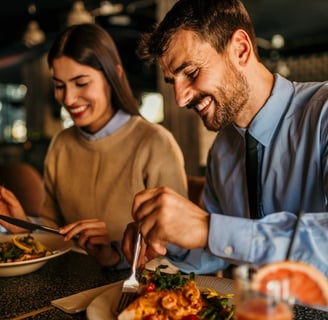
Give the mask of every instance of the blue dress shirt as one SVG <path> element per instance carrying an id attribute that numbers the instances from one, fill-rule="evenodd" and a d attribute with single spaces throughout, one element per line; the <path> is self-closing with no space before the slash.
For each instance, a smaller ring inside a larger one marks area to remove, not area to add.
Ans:
<path id="1" fill-rule="evenodd" d="M 126 123 L 128 122 L 132 115 L 128 113 L 120 109 L 119 109 L 103 128 L 102 128 L 97 132 L 92 134 L 85 131 L 81 128 L 78 128 L 82 136 L 89 141 L 96 141 L 106 137 L 107 136 L 113 133 L 121 127 Z"/>
<path id="2" fill-rule="evenodd" d="M 261 212 L 262 219 L 250 220 L 247 190 L 245 159 L 245 130 L 230 124 L 219 132 L 209 152 L 208 159 L 205 190 L 203 198 L 206 209 L 211 215 L 207 250 L 182 251 L 174 246 L 169 247 L 172 260 L 181 264 L 183 271 L 188 272 L 197 270 L 197 273 L 209 273 L 226 266 L 227 262 L 239 264 L 245 262 L 261 264 L 284 259 L 286 254 L 296 216 L 299 211 L 304 211 L 290 259 L 305 261 L 315 266 L 328 276 L 328 214 L 327 210 L 328 178 L 328 82 L 316 83 L 299 83 L 289 81 L 275 74 L 275 84 L 270 97 L 248 127 L 249 133 L 261 143 L 258 149 L 259 156 L 262 160 L 260 176 Z"/>

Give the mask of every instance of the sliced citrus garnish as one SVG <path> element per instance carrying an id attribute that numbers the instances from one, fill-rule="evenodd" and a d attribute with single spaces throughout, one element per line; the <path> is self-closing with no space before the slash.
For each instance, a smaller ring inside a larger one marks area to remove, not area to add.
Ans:
<path id="1" fill-rule="evenodd" d="M 255 288 L 261 291 L 265 289 L 269 281 L 276 280 L 282 280 L 287 278 L 289 283 L 289 288 L 290 294 L 300 302 L 309 305 L 328 306 L 328 280 L 325 275 L 313 266 L 303 262 L 293 261 L 281 261 L 283 262 L 270 263 L 260 268 L 256 273 L 253 279 L 254 280 L 253 284 Z"/>
<path id="2" fill-rule="evenodd" d="M 30 245 L 21 240 L 16 236 L 15 235 L 12 239 L 12 240 L 14 244 L 14 245 L 28 253 L 31 253 L 33 250 L 33 245 Z"/>

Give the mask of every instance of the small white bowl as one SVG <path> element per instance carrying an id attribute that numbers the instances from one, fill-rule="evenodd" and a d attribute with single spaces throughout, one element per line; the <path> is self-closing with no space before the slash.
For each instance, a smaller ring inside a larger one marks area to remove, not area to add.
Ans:
<path id="1" fill-rule="evenodd" d="M 43 233 L 32 233 L 33 238 L 39 241 L 49 249 L 54 254 L 47 256 L 43 257 L 24 261 L 16 262 L 0 263 L 0 277 L 8 277 L 22 275 L 30 273 L 35 271 L 39 269 L 49 260 L 55 258 L 68 252 L 73 248 L 73 242 L 71 241 L 65 242 L 63 236 L 49 233 Z M 10 241 L 15 236 L 23 237 L 28 234 L 17 234 L 15 235 L 0 235 L 0 242 L 6 242 Z"/>

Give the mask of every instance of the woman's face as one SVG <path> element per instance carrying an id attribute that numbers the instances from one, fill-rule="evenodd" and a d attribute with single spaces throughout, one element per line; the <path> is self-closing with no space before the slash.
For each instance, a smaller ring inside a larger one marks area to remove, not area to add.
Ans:
<path id="1" fill-rule="evenodd" d="M 89 132 L 94 133 L 100 130 L 111 118 L 114 112 L 111 103 L 111 88 L 102 72 L 88 66 L 80 64 L 68 57 L 64 56 L 54 59 L 52 69 L 54 84 L 55 98 L 68 111 L 77 127 L 80 127 Z"/>

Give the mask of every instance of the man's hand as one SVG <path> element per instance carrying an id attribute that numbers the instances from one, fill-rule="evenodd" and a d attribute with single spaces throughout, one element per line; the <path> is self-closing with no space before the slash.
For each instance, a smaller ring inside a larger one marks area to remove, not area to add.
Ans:
<path id="1" fill-rule="evenodd" d="M 147 246 L 145 255 L 149 260 L 157 256 L 166 254 L 166 247 L 168 243 L 174 244 L 183 248 L 188 249 L 203 248 L 207 246 L 209 223 L 209 214 L 193 203 L 171 189 L 164 187 L 147 189 L 137 194 L 134 200 L 132 212 L 133 216 Z M 125 242 L 123 250 L 132 251 Z"/>
<path id="2" fill-rule="evenodd" d="M 126 258 L 130 264 L 132 264 L 134 252 L 134 248 L 137 240 L 138 231 L 138 226 L 135 222 L 131 222 L 133 223 L 128 224 L 124 233 L 122 243 L 122 250 Z M 143 239 L 142 241 L 140 249 L 139 258 L 137 265 L 137 269 L 145 265 L 150 259 L 155 257 L 159 255 L 155 253 L 150 257 L 146 256 L 146 250 L 147 246 Z"/>

